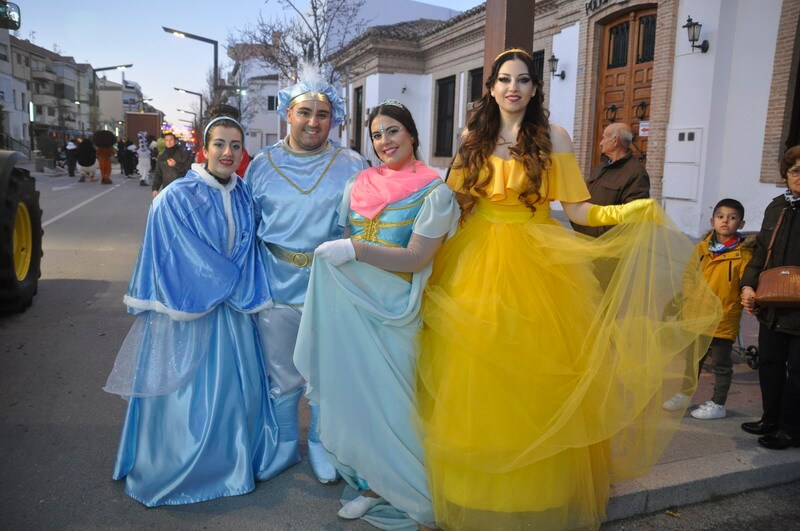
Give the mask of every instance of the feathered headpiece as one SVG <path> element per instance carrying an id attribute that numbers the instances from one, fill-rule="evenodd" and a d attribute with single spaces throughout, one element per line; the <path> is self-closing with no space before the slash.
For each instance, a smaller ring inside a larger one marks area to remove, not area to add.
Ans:
<path id="1" fill-rule="evenodd" d="M 315 64 L 301 63 L 301 76 L 294 85 L 285 88 L 278 92 L 278 98 L 277 113 L 286 121 L 288 109 L 301 102 L 313 100 L 325 102 L 331 106 L 332 125 L 336 126 L 343 121 L 345 113 L 345 103 L 336 87 L 322 79 L 322 76 Z"/>

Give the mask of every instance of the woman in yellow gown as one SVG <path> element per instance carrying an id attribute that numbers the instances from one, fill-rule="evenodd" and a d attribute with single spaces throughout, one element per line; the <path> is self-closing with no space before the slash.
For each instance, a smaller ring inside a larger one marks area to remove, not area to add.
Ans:
<path id="1" fill-rule="evenodd" d="M 486 84 L 487 91 L 470 120 L 448 182 L 462 203 L 462 227 L 437 253 L 422 312 L 424 322 L 418 366 L 417 397 L 430 487 L 437 524 L 445 529 L 594 529 L 603 521 L 612 483 L 643 474 L 658 460 L 684 412 L 663 412 L 661 402 L 680 388 L 685 355 L 697 357 L 708 347 L 703 334 L 714 330 L 721 310 L 714 296 L 699 279 L 692 293 L 680 293 L 685 277 L 699 275 L 699 271 L 685 271 L 693 246 L 650 199 L 617 206 L 593 206 L 574 156 L 570 137 L 563 129 L 548 122 L 538 79 L 533 74 L 531 55 L 515 48 L 497 56 Z M 620 225 L 595 241 L 566 229 L 550 217 L 550 201 L 560 201 L 568 218 L 582 225 Z"/>

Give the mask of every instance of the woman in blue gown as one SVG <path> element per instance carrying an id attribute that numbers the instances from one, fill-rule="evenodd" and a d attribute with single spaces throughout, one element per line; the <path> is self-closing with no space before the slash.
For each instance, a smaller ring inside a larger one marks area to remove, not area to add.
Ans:
<path id="1" fill-rule="evenodd" d="M 417 160 L 418 134 L 410 112 L 397 100 L 387 100 L 373 110 L 368 122 L 374 150 L 384 164 L 363 171 L 348 184 L 339 211 L 346 238 L 323 244 L 316 250 L 306 302 L 295 350 L 295 364 L 306 380 L 308 400 L 320 406 L 319 438 L 350 487 L 346 490 L 339 516 L 348 519 L 361 518 L 381 529 L 409 529 L 435 525 L 421 448 L 414 422 L 415 339 L 420 327 L 419 309 L 423 290 L 431 271 L 432 258 L 445 239 L 454 232 L 459 213 L 453 194 L 436 172 Z"/>
<path id="2" fill-rule="evenodd" d="M 130 399 L 113 474 L 115 480 L 125 479 L 125 493 L 147 506 L 184 504 L 251 492 L 255 481 L 269 479 L 267 470 L 277 448 L 277 429 L 252 315 L 272 305 L 263 263 L 255 245 L 253 212 L 249 192 L 234 172 L 242 157 L 243 128 L 233 119 L 220 116 L 209 123 L 204 134 L 206 165 L 194 164 L 185 177 L 175 181 L 153 200 L 138 259 L 124 302 L 137 319 L 121 348 L 105 390 Z"/>

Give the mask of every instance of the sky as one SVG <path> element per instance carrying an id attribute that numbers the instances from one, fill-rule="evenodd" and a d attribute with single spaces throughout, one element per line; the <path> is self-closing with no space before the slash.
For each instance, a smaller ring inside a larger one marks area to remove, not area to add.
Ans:
<path id="1" fill-rule="evenodd" d="M 221 67 L 228 61 L 225 46 L 228 36 L 257 18 L 259 12 L 267 19 L 280 10 L 276 1 L 250 0 L 142 0 L 130 2 L 115 2 L 108 0 L 82 0 L 75 2 L 60 0 L 15 0 L 20 7 L 22 25 L 16 36 L 65 56 L 73 56 L 78 63 L 88 62 L 95 68 L 133 63 L 133 67 L 125 71 L 125 79 L 139 83 L 145 98 L 153 98 L 150 104 L 164 112 L 167 121 L 176 125 L 187 125 L 179 119 L 192 119 L 192 115 L 178 112 L 179 108 L 198 111 L 199 97 L 175 91 L 173 86 L 199 92 L 205 89 L 205 78 L 213 65 L 213 45 L 199 41 L 179 38 L 162 31 L 165 26 L 219 41 L 219 62 Z M 429 0 L 425 3 L 464 11 L 481 4 L 482 0 Z M 109 80 L 121 83 L 121 72 L 114 70 L 105 73 Z M 381 25 L 377 19 L 369 25 Z"/>

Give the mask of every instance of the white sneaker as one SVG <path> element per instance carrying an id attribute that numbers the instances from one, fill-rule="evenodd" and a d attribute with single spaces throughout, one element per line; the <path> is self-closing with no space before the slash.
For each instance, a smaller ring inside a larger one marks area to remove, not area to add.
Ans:
<path id="1" fill-rule="evenodd" d="M 368 510 L 377 505 L 385 503 L 384 499 L 380 497 L 375 498 L 363 496 L 359 496 L 347 503 L 339 510 L 338 514 L 341 518 L 348 519 L 356 519 L 362 517 Z"/>
<path id="2" fill-rule="evenodd" d="M 669 399 L 663 403 L 662 408 L 668 411 L 676 411 L 687 408 L 690 402 L 691 397 L 681 392 L 678 392 Z"/>
<path id="3" fill-rule="evenodd" d="M 717 404 L 709 400 L 691 412 L 691 416 L 697 419 L 704 420 L 710 420 L 724 418 L 726 417 L 726 409 L 724 405 Z"/>

